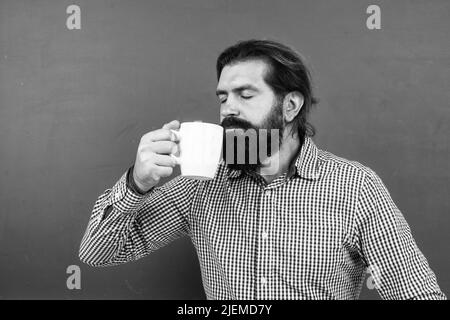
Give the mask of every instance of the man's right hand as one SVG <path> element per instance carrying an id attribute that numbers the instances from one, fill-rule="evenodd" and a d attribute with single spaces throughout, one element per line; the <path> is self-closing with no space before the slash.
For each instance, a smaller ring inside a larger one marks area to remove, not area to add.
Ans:
<path id="1" fill-rule="evenodd" d="M 138 148 L 133 173 L 133 177 L 134 181 L 141 191 L 146 192 L 156 185 L 157 185 L 161 178 L 171 176 L 174 168 L 176 164 L 176 160 L 169 155 L 178 153 L 178 142 L 176 135 L 169 129 L 178 130 L 180 126 L 179 121 L 175 120 L 165 124 L 162 128 L 144 134 L 141 139 Z"/>

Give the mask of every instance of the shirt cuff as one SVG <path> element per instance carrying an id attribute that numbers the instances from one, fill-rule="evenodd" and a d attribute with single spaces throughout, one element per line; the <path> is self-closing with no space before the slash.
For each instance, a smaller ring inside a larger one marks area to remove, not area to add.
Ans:
<path id="1" fill-rule="evenodd" d="M 128 175 L 131 168 L 125 172 L 112 188 L 110 198 L 110 205 L 113 205 L 115 209 L 119 211 L 124 214 L 129 214 L 137 211 L 144 200 L 146 198 L 145 195 L 137 193 L 131 189 L 128 185 Z"/>
<path id="2" fill-rule="evenodd" d="M 134 192 L 138 195 L 145 195 L 149 193 L 153 188 L 150 189 L 146 192 L 142 191 L 137 185 L 133 177 L 134 165 L 130 167 L 127 173 L 127 186 Z"/>

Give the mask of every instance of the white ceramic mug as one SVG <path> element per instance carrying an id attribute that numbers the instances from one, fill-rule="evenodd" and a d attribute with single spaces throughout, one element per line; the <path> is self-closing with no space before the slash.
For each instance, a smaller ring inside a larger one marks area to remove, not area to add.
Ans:
<path id="1" fill-rule="evenodd" d="M 210 180 L 214 178 L 220 160 L 223 141 L 223 127 L 215 124 L 197 121 L 195 122 L 183 122 L 180 127 L 179 131 L 171 130 L 178 137 L 179 143 L 179 149 L 180 153 L 178 157 L 171 155 L 177 162 L 180 166 L 181 170 L 181 175 L 189 178 L 203 180 Z"/>

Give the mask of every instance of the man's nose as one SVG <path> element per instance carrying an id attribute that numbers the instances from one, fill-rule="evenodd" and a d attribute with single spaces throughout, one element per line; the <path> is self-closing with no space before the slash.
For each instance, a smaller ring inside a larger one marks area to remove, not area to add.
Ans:
<path id="1" fill-rule="evenodd" d="M 224 118 L 231 116 L 238 116 L 239 114 L 238 108 L 232 103 L 228 101 L 226 103 L 222 104 L 221 109 L 221 116 Z"/>

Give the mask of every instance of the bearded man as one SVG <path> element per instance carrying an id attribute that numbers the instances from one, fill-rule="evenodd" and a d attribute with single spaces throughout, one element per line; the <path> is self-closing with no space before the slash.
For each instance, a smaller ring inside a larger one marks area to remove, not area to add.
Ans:
<path id="1" fill-rule="evenodd" d="M 112 188 L 106 190 L 97 200 L 80 247 L 80 259 L 91 266 L 109 266 L 139 259 L 182 236 L 189 236 L 197 251 L 205 293 L 208 299 L 358 299 L 367 269 L 371 270 L 376 288 L 383 299 L 447 299 L 438 286 L 435 275 L 414 240 L 405 218 L 396 206 L 378 175 L 369 168 L 355 161 L 350 161 L 318 148 L 313 141 L 314 129 L 308 122 L 308 115 L 316 100 L 312 92 L 310 75 L 301 56 L 292 49 L 275 41 L 251 40 L 240 42 L 220 53 L 216 64 L 218 83 L 216 93 L 220 103 L 220 122 L 226 132 L 235 135 L 230 140 L 225 133 L 223 158 L 213 180 L 204 181 L 178 176 L 163 185 L 159 184 L 160 178 L 172 176 L 176 162 L 171 155 L 179 143 L 171 130 L 177 130 L 181 124 L 176 120 L 166 124 L 160 129 L 146 133 L 141 139 L 134 165 L 127 170 Z M 240 139 L 249 129 L 256 133 L 256 147 L 250 136 Z M 238 140 L 245 141 L 245 155 L 239 155 Z M 265 141 L 267 153 L 260 152 L 260 141 Z"/>

